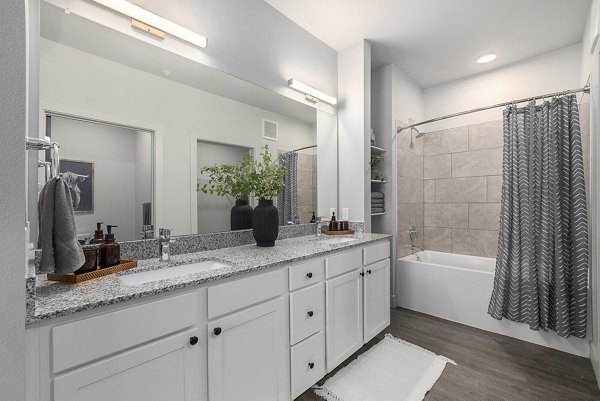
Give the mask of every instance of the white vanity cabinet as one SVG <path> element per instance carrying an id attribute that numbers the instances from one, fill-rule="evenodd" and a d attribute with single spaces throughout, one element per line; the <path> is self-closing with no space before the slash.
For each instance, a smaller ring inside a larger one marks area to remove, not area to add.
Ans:
<path id="1" fill-rule="evenodd" d="M 367 342 L 389 325 L 390 321 L 390 278 L 389 257 L 390 253 L 389 242 L 387 242 L 366 247 L 362 249 L 339 254 L 326 258 L 326 340 L 327 372 L 330 372 Z"/>
<path id="2" fill-rule="evenodd" d="M 289 319 L 287 298 L 283 296 L 287 291 L 287 270 L 282 269 L 275 271 L 208 288 L 209 317 L 215 313 L 226 314 L 207 323 L 208 352 L 208 400 L 213 401 L 245 400 L 250 401 L 269 401 L 288 400 L 290 392 L 289 381 Z M 232 307 L 223 308 L 224 304 Z M 239 310 L 229 313 L 234 308 Z"/>
<path id="3" fill-rule="evenodd" d="M 37 323 L 27 329 L 27 401 L 165 401 L 255 401 L 289 401 L 299 396 L 381 331 L 389 324 L 390 246 L 388 240 L 340 251 L 262 272 L 251 273 L 196 287 L 122 303 Z"/>

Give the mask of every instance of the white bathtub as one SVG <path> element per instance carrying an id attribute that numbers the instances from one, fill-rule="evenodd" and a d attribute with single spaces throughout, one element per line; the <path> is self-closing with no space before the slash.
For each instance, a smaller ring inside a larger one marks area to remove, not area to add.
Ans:
<path id="1" fill-rule="evenodd" d="M 529 325 L 512 322 L 505 319 L 499 321 L 486 314 L 493 286 L 494 274 L 496 259 L 430 251 L 419 252 L 420 261 L 413 255 L 398 259 L 396 269 L 396 292 L 399 306 L 485 330 L 498 333 L 589 358 L 590 352 L 589 342 L 585 339 L 560 337 L 552 332 L 534 331 L 529 329 Z"/>

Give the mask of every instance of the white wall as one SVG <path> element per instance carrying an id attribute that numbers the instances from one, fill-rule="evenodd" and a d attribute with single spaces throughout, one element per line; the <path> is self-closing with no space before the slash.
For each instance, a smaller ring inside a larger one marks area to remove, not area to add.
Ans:
<path id="1" fill-rule="evenodd" d="M 287 87 L 287 79 L 295 78 L 331 95 L 337 93 L 337 55 L 335 51 L 273 8 L 263 0 L 173 0 L 169 1 L 155 0 L 137 0 L 136 4 L 208 38 L 208 48 L 200 49 L 168 36 L 165 40 L 159 41 L 132 29 L 130 19 L 98 6 L 92 2 L 76 0 L 48 0 L 53 4 L 69 8 L 73 13 L 110 27 L 126 34 L 240 78 L 305 103 L 304 95 Z M 315 106 L 331 112 L 332 108 L 325 104 L 321 103 Z"/>
<path id="2" fill-rule="evenodd" d="M 338 53 L 338 153 L 339 157 L 338 162 L 339 177 L 338 186 L 338 205 L 340 209 L 337 214 L 341 218 L 341 208 L 349 208 L 349 219 L 357 221 L 365 221 L 365 230 L 369 231 L 370 220 L 365 220 L 365 210 L 371 206 L 365 202 L 366 197 L 370 197 L 367 185 L 367 179 L 370 183 L 370 170 L 366 159 L 369 153 L 368 141 L 370 125 L 370 96 L 371 72 L 370 63 L 371 55 L 369 42 L 366 40 Z"/>
<path id="3" fill-rule="evenodd" d="M 317 216 L 328 218 L 330 208 L 337 208 L 338 202 L 338 190 L 337 186 L 330 183 L 338 183 L 338 153 L 337 116 L 319 110 L 317 113 L 316 133 L 317 145 L 317 168 L 318 172 L 317 177 Z"/>
<path id="4" fill-rule="evenodd" d="M 143 128 L 161 127 L 163 135 L 163 160 L 164 226 L 174 229 L 173 234 L 178 235 L 191 233 L 196 219 L 191 217 L 191 194 L 195 195 L 195 178 L 190 175 L 191 157 L 190 145 L 192 136 L 209 141 L 227 143 L 258 149 L 268 143 L 272 150 L 297 148 L 314 144 L 315 140 L 311 124 L 266 111 L 130 68 L 47 40 L 41 39 L 41 77 L 40 98 L 42 102 L 56 103 L 128 120 L 133 119 L 144 123 Z M 262 138 L 262 118 L 278 122 L 280 139 L 276 143 Z"/>
<path id="5" fill-rule="evenodd" d="M 527 97 L 581 87 L 581 44 L 577 44 L 511 65 L 470 77 L 425 89 L 425 118 L 427 119 L 476 108 Z M 425 126 L 419 129 L 423 131 L 431 131 L 453 127 L 463 126 L 481 122 L 502 119 L 502 108 L 487 111 L 454 118 Z"/>
<path id="6" fill-rule="evenodd" d="M 0 138 L 2 142 L 0 149 L 0 183 L 1 189 L 0 202 L 1 218 L 0 241 L 2 252 L 0 267 L 2 274 L 0 287 L 0 400 L 23 400 L 25 396 L 25 272 L 25 242 L 24 233 L 25 211 L 25 145 L 27 100 L 26 37 L 26 10 L 24 1 L 0 2 L 0 37 L 4 38 L 0 43 L 0 92 L 2 96 L 0 103 Z"/>
<path id="7" fill-rule="evenodd" d="M 598 30 L 600 22 L 600 4 L 599 0 L 594 0 L 590 9 L 584 32 L 581 51 L 581 74 L 580 81 L 582 85 L 589 81 L 591 85 L 590 102 L 590 181 L 591 187 L 589 188 L 591 209 L 589 213 L 591 217 L 590 225 L 591 273 L 590 289 L 591 293 L 591 317 L 588 328 L 591 332 L 592 340 L 590 346 L 590 356 L 597 379 L 600 383 L 600 298 L 597 293 L 600 286 L 600 278 L 598 272 L 598 253 L 600 249 L 600 233 L 599 229 L 600 223 L 600 187 L 598 183 L 600 175 L 600 165 L 597 158 L 600 153 L 599 123 L 600 107 L 599 103 L 600 93 L 599 86 L 600 62 L 599 47 L 597 43 L 592 52 L 593 33 Z"/>

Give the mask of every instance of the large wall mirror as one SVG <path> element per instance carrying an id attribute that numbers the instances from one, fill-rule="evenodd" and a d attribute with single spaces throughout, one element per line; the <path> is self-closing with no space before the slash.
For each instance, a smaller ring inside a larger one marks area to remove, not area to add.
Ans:
<path id="1" fill-rule="evenodd" d="M 286 212 L 281 224 L 309 223 L 313 210 L 316 215 L 327 215 L 329 208 L 337 206 L 337 121 L 336 116 L 149 44 L 73 13 L 66 13 L 60 6 L 41 1 L 40 66 L 40 136 L 49 136 L 60 145 L 61 171 L 74 179 L 85 201 L 76 212 L 77 231 L 82 237 L 93 235 L 97 222 L 120 226 L 115 231 L 119 240 L 132 240 L 147 237 L 149 225 L 157 232 L 159 227 L 171 228 L 176 235 L 229 231 L 229 211 L 236 200 L 196 191 L 208 179 L 201 171 L 202 166 L 217 163 L 235 163 L 249 153 L 257 158 L 266 144 L 274 156 L 281 158 L 296 179 L 283 190 L 296 200 L 294 210 Z M 35 183 L 40 189 L 47 178 L 43 170 L 29 167 L 29 189 Z M 37 226 L 35 202 L 29 201 L 29 217 L 32 227 Z M 47 155 L 40 151 L 36 156 L 43 163 Z"/>

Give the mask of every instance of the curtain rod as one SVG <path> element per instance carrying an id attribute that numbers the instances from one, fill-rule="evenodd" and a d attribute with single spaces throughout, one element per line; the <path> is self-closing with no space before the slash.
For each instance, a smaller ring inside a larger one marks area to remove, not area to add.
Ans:
<path id="1" fill-rule="evenodd" d="M 571 90 L 556 92 L 548 94 L 525 98 L 521 99 L 497 104 L 485 107 L 478 108 L 470 110 L 447 115 L 423 121 L 403 127 L 398 127 L 395 134 L 399 134 L 401 131 L 423 125 L 439 121 L 464 115 L 487 110 L 506 106 L 517 103 L 522 103 L 528 101 L 541 99 L 549 97 L 552 97 L 569 93 L 576 93 L 581 92 L 590 93 L 590 85 L 588 84 L 582 88 Z"/>

